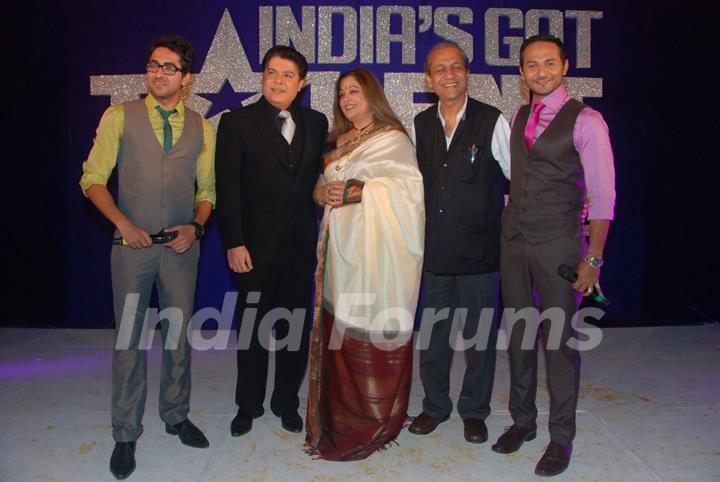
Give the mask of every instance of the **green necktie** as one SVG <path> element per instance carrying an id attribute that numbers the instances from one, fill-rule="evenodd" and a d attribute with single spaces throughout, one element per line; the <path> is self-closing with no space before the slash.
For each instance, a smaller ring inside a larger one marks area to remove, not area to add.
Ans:
<path id="1" fill-rule="evenodd" d="M 169 122 L 169 116 L 177 112 L 177 110 L 173 109 L 170 111 L 166 111 L 162 109 L 158 104 L 155 109 L 159 112 L 163 119 L 163 149 L 166 154 L 172 147 L 172 129 Z"/>

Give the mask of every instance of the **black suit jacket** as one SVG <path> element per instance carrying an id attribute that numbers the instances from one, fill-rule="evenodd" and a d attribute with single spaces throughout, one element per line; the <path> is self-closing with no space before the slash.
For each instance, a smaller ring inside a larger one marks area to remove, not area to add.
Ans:
<path id="1" fill-rule="evenodd" d="M 263 97 L 255 103 L 222 115 L 217 134 L 216 164 L 217 214 L 224 246 L 228 249 L 243 245 L 247 246 L 254 263 L 270 260 L 280 236 L 292 236 L 301 252 L 314 253 L 317 236 L 315 213 L 312 192 L 321 168 L 321 158 L 329 124 L 324 114 L 301 106 L 293 106 L 289 109 L 297 127 L 290 146 L 285 140 L 271 117 L 269 103 Z"/>

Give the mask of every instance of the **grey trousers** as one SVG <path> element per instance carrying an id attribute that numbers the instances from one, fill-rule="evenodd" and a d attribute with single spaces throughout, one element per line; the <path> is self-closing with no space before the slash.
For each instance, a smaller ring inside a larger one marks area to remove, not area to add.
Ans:
<path id="1" fill-rule="evenodd" d="M 484 419 L 490 414 L 490 402 L 494 379 L 498 325 L 499 278 L 497 272 L 469 275 L 437 275 L 425 271 L 423 275 L 422 301 L 423 314 L 428 307 L 438 311 L 449 307 L 448 317 L 434 324 L 431 333 L 428 348 L 420 351 L 420 373 L 425 393 L 423 401 L 423 412 L 436 419 L 452 413 L 453 403 L 449 396 L 449 378 L 454 351 L 453 347 L 461 325 L 452 323 L 459 308 L 465 308 L 467 315 L 462 331 L 464 340 L 478 339 L 480 346 L 471 346 L 464 352 L 467 364 L 457 408 L 461 418 Z M 491 316 L 480 316 L 483 308 L 492 309 Z M 421 336 L 425 333 L 421 325 Z"/>
<path id="2" fill-rule="evenodd" d="M 187 336 L 187 327 L 193 311 L 199 253 L 199 243 L 195 243 L 191 249 L 182 254 L 177 254 L 169 248 L 162 246 L 138 249 L 122 246 L 114 246 L 111 254 L 111 266 L 116 333 L 112 364 L 112 403 L 111 414 L 114 440 L 118 442 L 137 440 L 143 431 L 142 420 L 144 412 L 147 387 L 147 346 L 143 346 L 147 336 L 154 333 L 155 322 L 160 318 L 163 343 L 159 405 L 160 418 L 167 423 L 173 425 L 186 419 L 188 415 L 191 383 L 190 370 L 190 348 Z M 160 317 L 149 319 L 147 329 L 143 329 L 153 286 L 157 287 Z M 137 303 L 136 309 L 131 310 L 136 299 Z"/>
<path id="3" fill-rule="evenodd" d="M 582 238 L 571 236 L 532 245 L 521 234 L 510 240 L 501 238 L 501 273 L 504 308 L 517 310 L 536 306 L 534 295 L 539 299 L 538 309 L 542 311 L 555 307 L 561 308 L 564 316 L 560 327 L 555 327 L 555 332 L 559 334 L 559 348 L 546 346 L 554 330 L 550 319 L 542 322 L 547 371 L 547 383 L 550 393 L 549 429 L 551 440 L 564 446 L 573 441 L 576 431 L 575 417 L 579 390 L 580 356 L 578 351 L 567 346 L 567 341 L 576 333 L 570 321 L 577 311 L 582 296 L 571 288 L 571 284 L 556 273 L 559 264 L 566 264 L 574 268 L 578 265 L 583 245 Z M 520 320 L 510 329 L 509 354 L 511 374 L 511 385 L 509 401 L 509 410 L 515 424 L 527 428 L 536 426 L 537 408 L 535 403 L 537 387 L 537 338 L 530 349 L 523 349 L 522 344 L 526 321 Z M 536 320 L 532 320 L 531 331 L 537 336 Z"/>

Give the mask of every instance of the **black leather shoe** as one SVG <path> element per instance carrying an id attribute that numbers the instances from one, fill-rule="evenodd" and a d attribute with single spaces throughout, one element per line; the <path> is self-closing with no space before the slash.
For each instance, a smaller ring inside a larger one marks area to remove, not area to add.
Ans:
<path id="1" fill-rule="evenodd" d="M 412 433 L 420 435 L 425 435 L 431 433 L 441 423 L 449 419 L 449 414 L 442 417 L 436 418 L 430 416 L 423 412 L 415 418 L 408 428 L 408 430 Z"/>
<path id="2" fill-rule="evenodd" d="M 209 442 L 202 432 L 188 419 L 172 426 L 166 423 L 166 433 L 173 435 L 178 435 L 180 440 L 184 445 L 195 448 L 205 448 L 209 447 Z"/>
<path id="3" fill-rule="evenodd" d="M 538 463 L 535 469 L 535 474 L 539 476 L 544 476 L 548 477 L 557 475 L 563 472 L 568 467 L 572 451 L 572 445 L 563 446 L 555 442 L 550 442 L 544 454 Z"/>
<path id="4" fill-rule="evenodd" d="M 514 424 L 506 430 L 506 432 L 499 438 L 495 444 L 491 447 L 493 451 L 504 454 L 509 454 L 517 451 L 525 441 L 530 441 L 536 438 L 536 428 L 523 428 Z"/>
<path id="5" fill-rule="evenodd" d="M 253 417 L 249 415 L 242 413 L 238 412 L 234 418 L 231 423 L 231 435 L 234 437 L 238 437 L 243 435 L 249 432 L 252 428 Z"/>
<path id="6" fill-rule="evenodd" d="M 466 441 L 472 443 L 482 443 L 488 440 L 488 431 L 484 420 L 478 419 L 463 419 L 464 431 L 464 436 Z"/>
<path id="7" fill-rule="evenodd" d="M 136 442 L 116 442 L 110 461 L 110 470 L 114 477 L 119 480 L 125 479 L 132 474 L 136 467 L 135 456 Z"/>
<path id="8" fill-rule="evenodd" d="M 301 417 L 296 410 L 291 412 L 285 412 L 280 415 L 282 428 L 290 432 L 294 433 L 298 433 L 302 432 L 303 428 L 303 421 Z"/>

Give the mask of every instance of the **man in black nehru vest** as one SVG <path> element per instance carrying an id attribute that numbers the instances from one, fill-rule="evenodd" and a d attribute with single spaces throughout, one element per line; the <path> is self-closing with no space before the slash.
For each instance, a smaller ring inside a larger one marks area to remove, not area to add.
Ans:
<path id="1" fill-rule="evenodd" d="M 467 56 L 455 43 L 442 42 L 432 48 L 425 60 L 425 77 L 429 88 L 437 94 L 440 101 L 415 117 L 413 134 L 416 140 L 418 164 L 424 179 L 426 210 L 426 225 L 422 301 L 424 314 L 421 329 L 421 345 L 420 372 L 425 394 L 422 412 L 409 427 L 410 432 L 422 435 L 430 433 L 451 414 L 453 405 L 449 395 L 449 378 L 454 349 L 465 350 L 467 365 L 457 409 L 463 420 L 465 440 L 472 443 L 482 443 L 489 437 L 484 419 L 489 415 L 496 356 L 500 220 L 506 181 L 510 169 L 508 147 L 509 125 L 498 109 L 469 97 L 467 93 L 469 76 Z M 457 331 L 462 331 L 463 339 L 477 341 L 466 347 L 456 347 Z M 440 320 L 427 315 L 428 311 L 441 315 Z"/>
<path id="2" fill-rule="evenodd" d="M 615 202 L 613 157 L 606 124 L 598 112 L 569 97 L 563 82 L 569 67 L 562 41 L 552 36 L 533 36 L 524 41 L 520 51 L 520 74 L 532 95 L 531 103 L 521 107 L 514 117 L 511 136 L 512 178 L 509 203 L 502 216 L 502 240 L 501 267 L 503 298 L 506 310 L 520 310 L 535 306 L 533 293 L 537 295 L 541 310 L 560 307 L 564 320 L 542 320 L 550 398 L 549 432 L 551 441 L 534 471 L 539 476 L 554 476 L 564 471 L 569 464 L 575 430 L 575 414 L 578 397 L 580 358 L 578 352 L 567 343 L 574 334 L 571 320 L 577 311 L 581 293 L 587 296 L 597 289 L 604 245 Z M 532 319 L 518 319 L 511 328 L 509 350 L 511 377 L 509 408 L 514 423 L 491 448 L 496 452 L 508 454 L 517 451 L 523 443 L 536 437 L 537 343 L 537 316 Z M 557 269 L 562 263 L 576 268 L 579 279 L 572 285 L 557 275 Z M 585 246 L 580 219 L 586 194 L 588 199 L 589 245 Z M 522 347 L 526 328 L 533 342 L 528 350 Z M 551 346 L 554 332 L 561 332 L 558 346 Z"/>
<path id="3" fill-rule="evenodd" d="M 307 60 L 292 47 L 274 46 L 263 57 L 262 98 L 251 105 L 224 114 L 219 124 L 216 155 L 218 219 L 230 269 L 235 272 L 238 291 L 238 339 L 236 400 L 238 411 L 231 424 L 231 435 L 240 436 L 251 430 L 253 418 L 263 415 L 268 365 L 268 333 L 260 330 L 261 321 L 273 306 L 298 313 L 302 310 L 300 333 L 294 316 L 292 330 L 288 319 L 269 320 L 275 324 L 275 338 L 282 341 L 290 334 L 289 345 L 275 352 L 275 381 L 270 407 L 273 413 L 281 418 L 282 428 L 295 433 L 302 432 L 303 422 L 297 411 L 299 404 L 298 393 L 307 364 L 310 321 L 309 310 L 317 234 L 315 211 L 312 193 L 320 171 L 321 154 L 328 128 L 327 118 L 321 113 L 293 103 L 305 84 Z M 257 315 L 243 320 L 245 308 L 257 310 Z"/>

